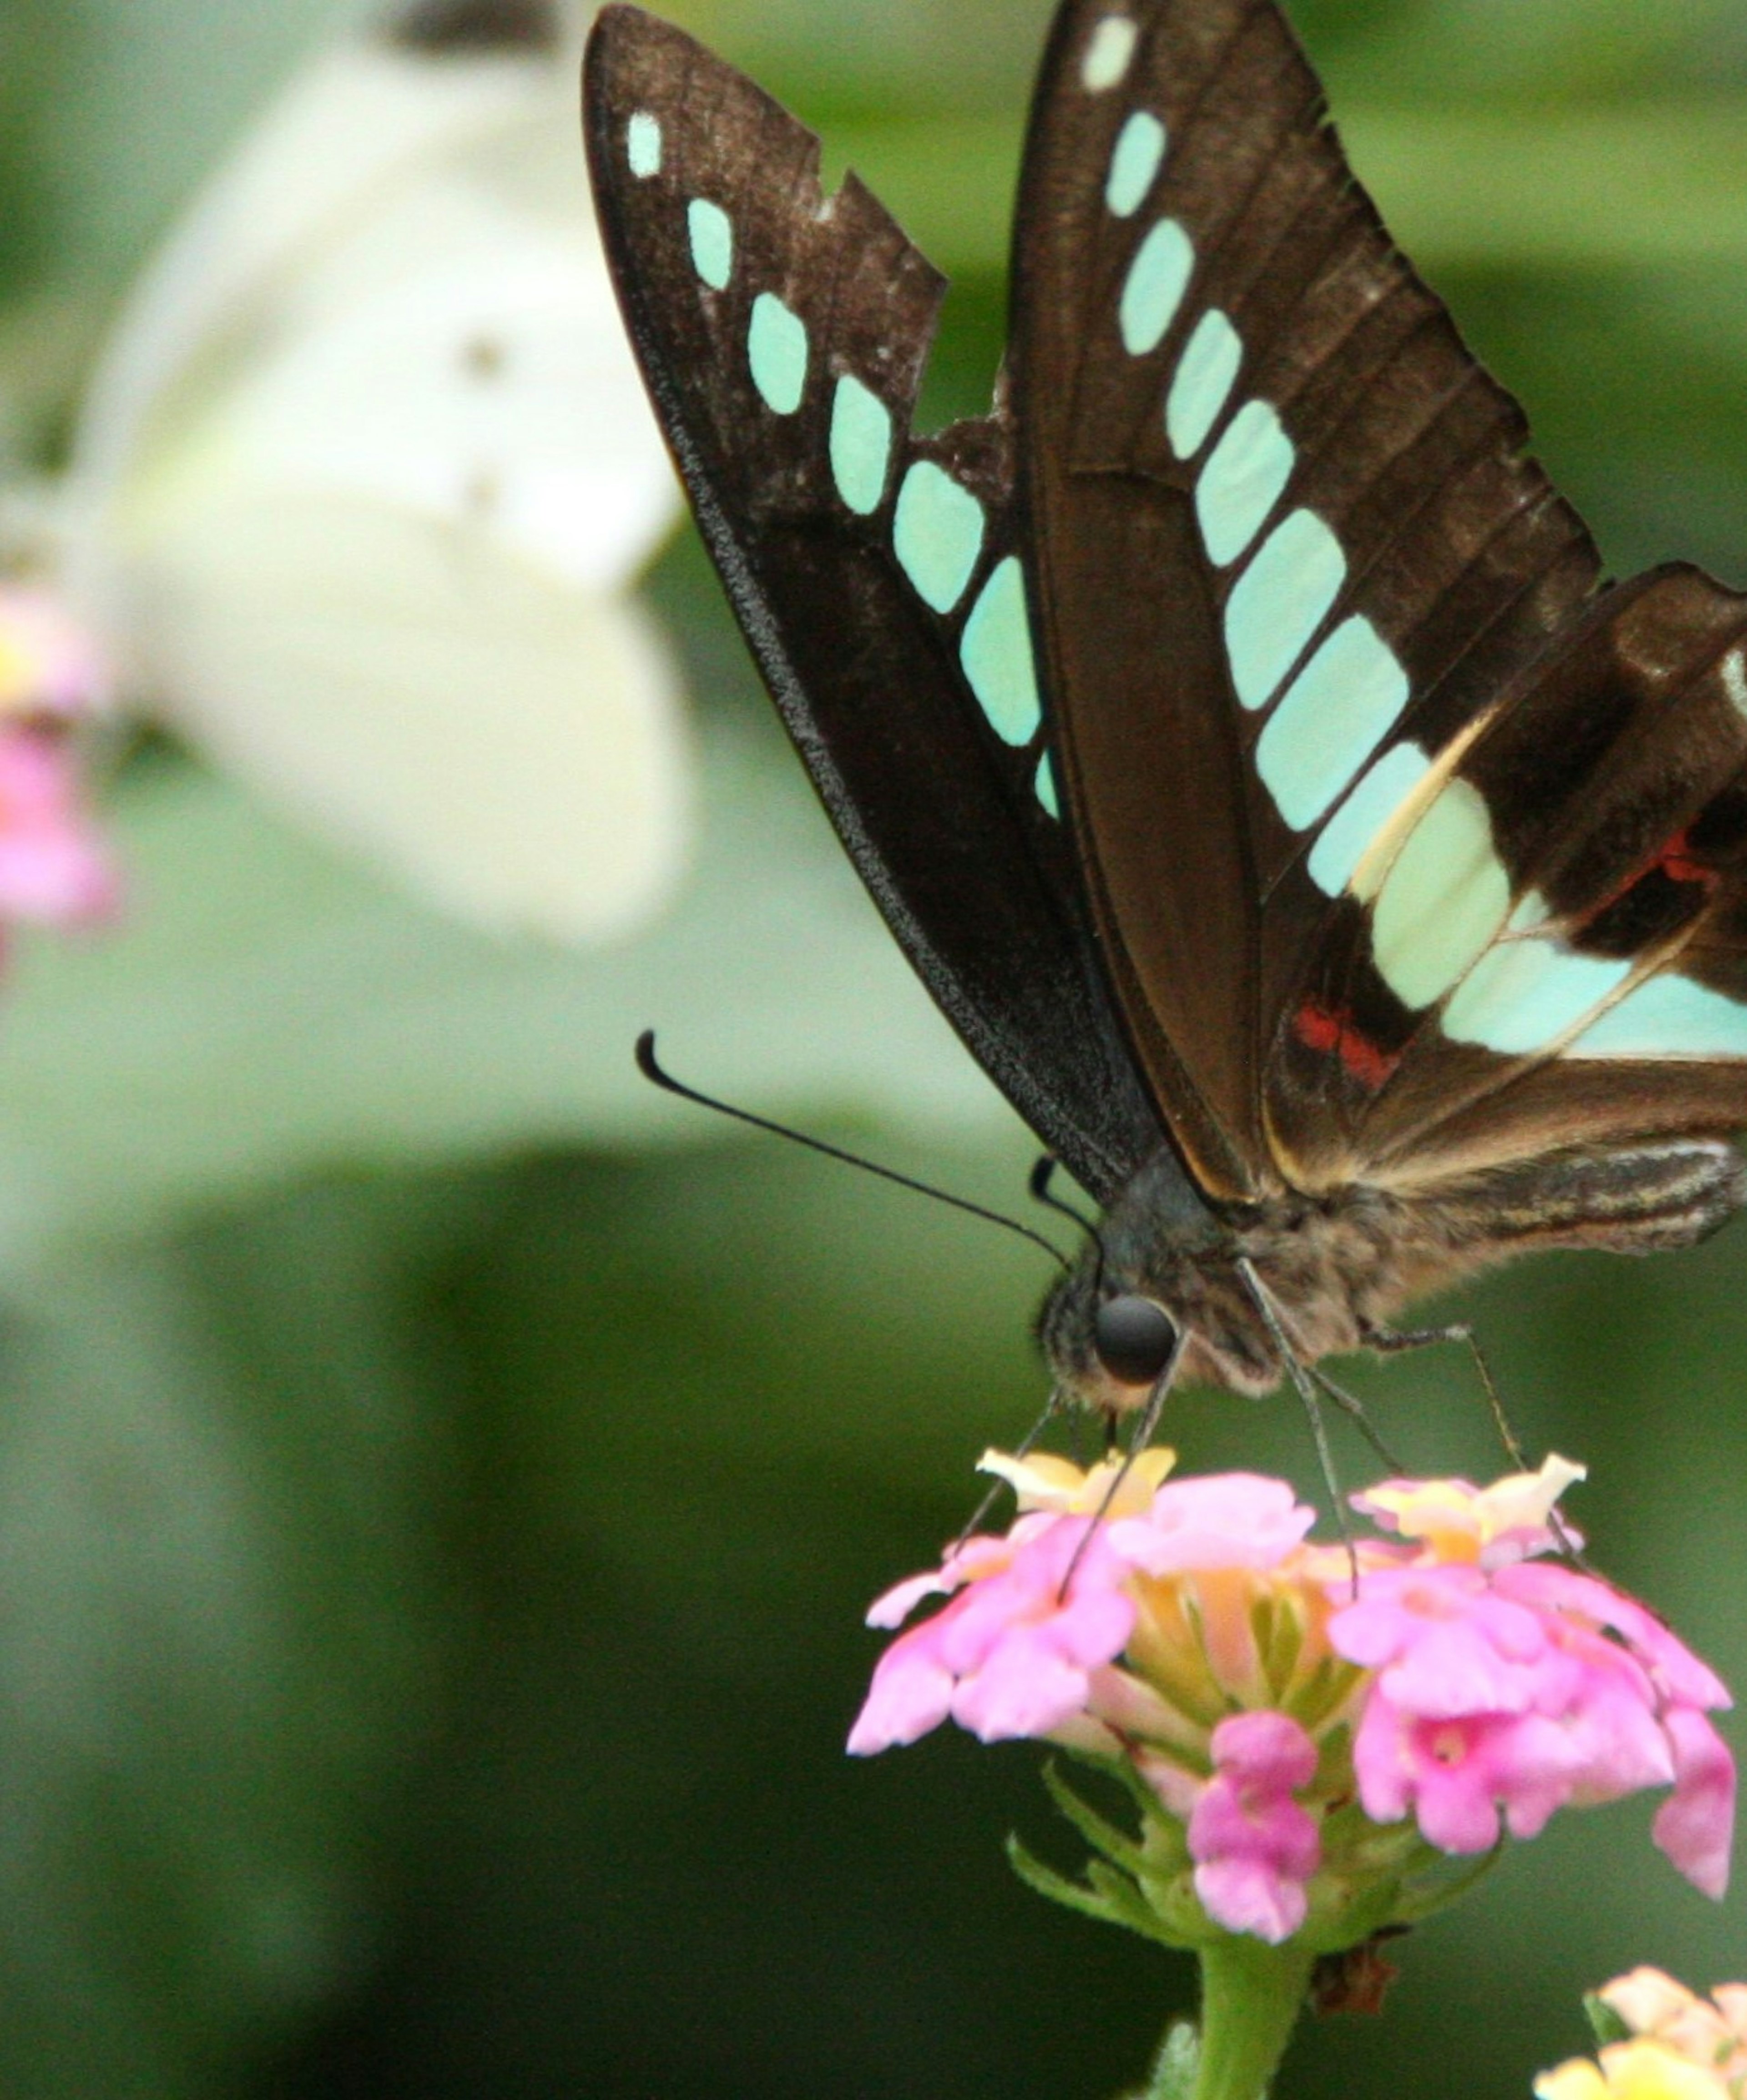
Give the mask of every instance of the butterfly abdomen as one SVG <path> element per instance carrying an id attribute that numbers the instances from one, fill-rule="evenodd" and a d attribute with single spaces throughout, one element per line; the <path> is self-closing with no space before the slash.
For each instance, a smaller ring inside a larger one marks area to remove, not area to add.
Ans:
<path id="1" fill-rule="evenodd" d="M 1468 1268 L 1535 1249 L 1578 1246 L 1642 1254 L 1688 1246 L 1709 1237 L 1747 1202 L 1747 1173 L 1732 1145 L 1720 1139 L 1698 1138 L 1608 1148 L 1575 1148 L 1488 1171 L 1424 1190 L 1408 1207 L 1422 1229 L 1447 1239 L 1453 1263 Z"/>

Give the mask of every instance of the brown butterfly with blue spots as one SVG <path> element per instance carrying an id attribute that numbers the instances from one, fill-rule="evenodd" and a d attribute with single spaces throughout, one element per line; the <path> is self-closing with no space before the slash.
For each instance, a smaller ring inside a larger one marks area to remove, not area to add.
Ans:
<path id="1" fill-rule="evenodd" d="M 1013 240 L 1009 361 L 991 413 L 930 436 L 911 428 L 944 283 L 856 179 L 821 195 L 816 141 L 760 90 L 674 28 L 622 5 L 599 17 L 586 68 L 586 131 L 598 205 L 630 332 L 705 536 L 774 699 L 848 851 L 904 951 L 974 1054 L 1050 1149 L 1106 1207 L 1099 1241 L 1051 1295 L 1040 1329 L 1062 1389 L 1108 1412 L 1156 1404 L 1179 1372 L 1254 1393 L 1338 1351 L 1412 1340 L 1384 1325 L 1418 1293 L 1524 1250 L 1580 1246 L 1640 1252 L 1701 1240 L 1747 1197 L 1727 1133 L 1747 1120 L 1747 602 L 1684 565 L 1610 585 L 1584 525 L 1524 452 L 1525 421 L 1391 242 L 1346 164 L 1311 69 L 1273 0 L 1065 0 L 1048 40 L 1027 139 Z"/>

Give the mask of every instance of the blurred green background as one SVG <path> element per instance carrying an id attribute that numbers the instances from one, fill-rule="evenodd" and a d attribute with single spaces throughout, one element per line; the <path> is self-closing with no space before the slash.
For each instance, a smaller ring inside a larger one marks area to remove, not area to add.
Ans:
<path id="1" fill-rule="evenodd" d="M 1002 1864 L 1009 1829 L 1067 1864 L 1026 1745 L 989 1751 L 945 1736 L 867 1765 L 841 1754 L 876 1648 L 858 1614 L 962 1520 L 981 1445 L 1019 1434 L 1043 1392 L 1026 1336 L 1041 1267 L 1000 1235 L 768 1143 L 744 1142 L 639 1087 L 629 1045 L 646 1022 L 688 1076 L 1011 1208 L 1033 1151 L 889 950 L 772 724 L 690 537 L 661 558 L 649 586 L 687 659 L 706 770 L 693 878 L 664 923 L 613 953 L 569 958 L 462 934 L 311 845 L 161 743 L 125 765 L 110 794 L 134 900 L 120 931 L 74 946 L 22 943 L 0 999 L 0 2089 L 16 2100 L 594 2095 L 1108 2095 L 1134 2077 L 1192 1979 L 1152 1952 L 1039 1904 Z M 1528 405 L 1540 450 L 1619 570 L 1683 556 L 1747 585 L 1747 5 L 1741 0 L 1303 0 L 1295 9 L 1362 175 L 1474 342 Z M 0 27 L 0 448 L 17 470 L 52 461 L 107 317 L 153 236 L 334 10 L 318 0 L 4 0 Z M 1467 1293 L 1526 1439 L 1590 1462 L 1574 1511 L 1597 1555 L 1737 1682 L 1747 1682 L 1747 1234 L 1671 1261 L 1548 1260 Z M 1281 2083 L 1290 2094 L 1526 2094 L 1532 2071 L 1581 2045 L 1580 1991 L 1641 1959 L 1704 1983 L 1747 1972 L 1742 1902 L 1709 1906 L 1650 1851 L 1644 1802 L 1563 1821 L 1404 1947 L 1387 2015 L 1307 2030 Z M 957 280 L 931 405 L 975 409 L 997 358 L 1007 198 L 1045 0 L 689 0 L 673 11 L 824 130 L 831 169 L 852 158 Z M 1421 1471 L 1494 1469 L 1489 1432 L 1460 1362 L 1355 1370 L 1387 1432 Z M 1303 1425 L 1286 1404 L 1188 1397 L 1171 1429 L 1191 1462 L 1311 1471 Z"/>

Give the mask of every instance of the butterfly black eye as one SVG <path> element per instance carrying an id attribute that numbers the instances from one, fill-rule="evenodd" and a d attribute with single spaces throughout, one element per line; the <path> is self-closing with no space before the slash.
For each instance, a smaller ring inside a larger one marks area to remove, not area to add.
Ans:
<path id="1" fill-rule="evenodd" d="M 1168 1314 L 1153 1300 L 1130 1293 L 1109 1299 L 1098 1307 L 1094 1327 L 1094 1347 L 1101 1367 L 1118 1383 L 1151 1387 L 1165 1370 L 1177 1343 L 1177 1327 Z"/>

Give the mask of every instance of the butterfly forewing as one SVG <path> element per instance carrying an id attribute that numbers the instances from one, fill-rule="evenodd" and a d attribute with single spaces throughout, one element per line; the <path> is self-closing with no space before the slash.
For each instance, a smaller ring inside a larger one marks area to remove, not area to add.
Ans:
<path id="1" fill-rule="evenodd" d="M 975 1053 L 1036 1130 L 1094 1193 L 1108 1196 L 1158 1146 L 1161 1136 L 1097 970 L 1070 840 L 1059 821 L 1028 633 L 1010 424 L 1004 412 L 919 439 L 910 425 L 944 288 L 940 279 L 853 176 L 829 200 L 818 187 L 818 142 L 754 86 L 674 29 L 629 7 L 608 7 L 596 23 L 586 75 L 586 128 L 595 192 L 630 330 L 705 536 L 772 693 L 845 844 L 905 951 Z"/>

